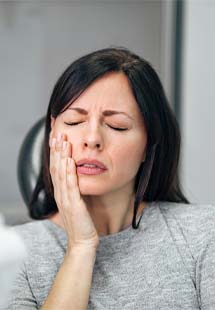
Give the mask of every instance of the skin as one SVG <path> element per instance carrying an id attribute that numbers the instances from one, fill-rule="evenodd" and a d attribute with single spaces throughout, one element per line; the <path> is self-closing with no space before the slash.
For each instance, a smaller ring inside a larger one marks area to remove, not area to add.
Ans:
<path id="1" fill-rule="evenodd" d="M 89 157 L 94 158 L 102 162 L 106 165 L 107 169 L 103 174 L 95 175 L 89 175 L 77 174 L 78 186 L 82 197 L 99 235 L 104 235 L 116 233 L 126 228 L 131 225 L 133 214 L 134 196 L 134 187 L 135 177 L 141 163 L 145 158 L 147 138 L 144 122 L 126 76 L 122 73 L 109 73 L 104 76 L 95 82 L 83 92 L 79 98 L 71 104 L 67 104 L 69 108 L 79 107 L 88 111 L 88 115 L 83 115 L 74 110 L 68 109 L 57 117 L 56 119 L 51 116 L 51 128 L 50 137 L 55 137 L 59 132 L 63 134 L 63 139 L 69 141 L 72 146 L 71 156 L 75 162 L 83 158 Z M 101 112 L 105 110 L 111 110 L 122 111 L 128 114 L 131 118 L 121 114 L 109 116 L 103 116 Z M 62 219 L 59 213 L 49 218 L 54 222 L 63 228 L 64 227 Z M 139 207 L 138 216 L 142 213 L 146 203 L 142 202 Z M 119 128 L 128 128 L 124 131 L 117 131 L 108 126 Z M 64 123 L 81 122 L 72 126 Z"/>

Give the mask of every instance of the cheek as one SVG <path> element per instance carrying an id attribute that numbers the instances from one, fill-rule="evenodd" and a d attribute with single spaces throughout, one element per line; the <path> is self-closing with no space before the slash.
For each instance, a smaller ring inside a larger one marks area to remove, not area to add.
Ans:
<path id="1" fill-rule="evenodd" d="M 65 131 L 66 136 L 67 134 L 67 139 L 72 145 L 73 150 L 80 150 L 81 148 L 82 142 L 80 141 L 82 141 L 78 133 L 74 134 L 68 131 Z M 75 153 L 74 154 L 75 156 Z"/>
<path id="2" fill-rule="evenodd" d="M 126 162 L 128 166 L 131 162 L 132 165 L 136 163 L 136 165 L 140 165 L 139 164 L 142 160 L 143 154 L 145 150 L 146 146 L 147 140 L 145 135 L 140 134 L 138 135 L 133 135 L 123 141 L 122 139 L 120 143 L 118 143 L 112 144 L 110 154 L 114 154 L 113 155 L 117 163 Z"/>
<path id="3" fill-rule="evenodd" d="M 58 118 L 57 118 L 52 129 L 53 134 L 56 136 L 58 132 L 65 133 L 66 133 L 65 130 L 65 129 L 60 122 Z"/>
<path id="4" fill-rule="evenodd" d="M 67 137 L 67 141 L 68 141 L 75 145 L 75 142 L 79 141 L 78 140 L 78 136 L 77 132 L 74 134 L 71 133 L 71 131 L 70 127 L 65 125 L 65 124 L 61 123 L 63 122 L 57 119 L 53 128 L 53 131 L 56 136 L 57 132 L 59 132 L 63 134 Z"/>
<path id="5" fill-rule="evenodd" d="M 116 173 L 122 177 L 126 175 L 130 175 L 132 176 L 136 174 L 138 170 L 142 160 L 143 151 L 144 147 L 143 143 L 139 144 L 134 142 L 130 143 L 127 142 L 122 145 L 122 144 L 111 149 L 110 155 L 112 159 L 113 163 L 113 168 L 116 172 Z M 142 144 L 142 148 L 140 147 Z"/>

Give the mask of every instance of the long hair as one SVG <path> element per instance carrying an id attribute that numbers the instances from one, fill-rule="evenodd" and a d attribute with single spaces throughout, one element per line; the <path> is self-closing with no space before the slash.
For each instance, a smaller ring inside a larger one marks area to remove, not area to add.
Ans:
<path id="1" fill-rule="evenodd" d="M 51 129 L 51 123 L 50 119 L 51 115 L 55 118 L 61 113 L 66 110 L 68 103 L 71 104 L 96 80 L 110 72 L 123 72 L 127 78 L 134 96 L 139 107 L 143 118 L 147 134 L 146 159 L 140 166 L 135 179 L 135 197 L 134 211 L 132 223 L 133 228 L 138 228 L 139 222 L 136 226 L 136 216 L 139 204 L 142 201 L 150 202 L 155 201 L 164 201 L 190 203 L 182 192 L 179 182 L 178 171 L 178 167 L 180 151 L 180 143 L 181 139 L 179 127 L 175 116 L 168 102 L 161 82 L 156 72 L 148 62 L 139 56 L 125 48 L 119 47 L 117 48 L 107 48 L 95 51 L 79 58 L 70 65 L 61 75 L 55 85 L 49 103 L 45 120 L 45 128 L 44 141 L 41 161 L 42 163 L 40 173 L 28 207 L 30 216 L 34 219 L 41 219 L 46 218 L 58 211 L 54 196 L 54 191 L 49 168 L 50 159 L 49 136 Z M 43 197 L 43 203 L 37 203 L 40 195 Z"/>

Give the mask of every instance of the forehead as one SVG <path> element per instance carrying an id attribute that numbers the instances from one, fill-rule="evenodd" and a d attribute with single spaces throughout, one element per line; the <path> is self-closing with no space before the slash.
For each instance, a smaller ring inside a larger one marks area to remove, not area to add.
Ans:
<path id="1" fill-rule="evenodd" d="M 84 109 L 88 110 L 92 109 L 94 111 L 98 109 L 112 110 L 116 110 L 124 112 L 128 114 L 133 117 L 137 117 L 140 113 L 138 105 L 135 99 L 130 86 L 128 79 L 124 73 L 113 73 L 109 73 L 95 81 L 70 105 L 67 106 L 71 108 L 76 107 L 80 107 Z"/>

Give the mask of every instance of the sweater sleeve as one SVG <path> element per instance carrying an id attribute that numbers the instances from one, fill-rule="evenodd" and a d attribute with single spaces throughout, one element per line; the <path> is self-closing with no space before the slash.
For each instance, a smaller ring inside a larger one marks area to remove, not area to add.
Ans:
<path id="1" fill-rule="evenodd" d="M 34 297 L 29 283 L 25 265 L 23 264 L 20 269 L 18 274 L 13 284 L 12 290 L 11 290 L 8 302 L 3 310 L 37 310 L 39 309 L 37 305 L 37 303 L 35 297 Z"/>
<path id="2" fill-rule="evenodd" d="M 215 233 L 213 232 L 212 232 L 209 240 L 204 246 L 197 260 L 196 268 L 197 286 L 198 293 L 200 301 L 201 309 L 204 310 L 214 310 L 215 308 Z"/>

